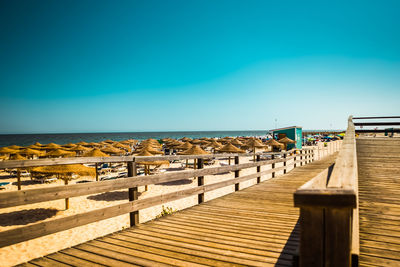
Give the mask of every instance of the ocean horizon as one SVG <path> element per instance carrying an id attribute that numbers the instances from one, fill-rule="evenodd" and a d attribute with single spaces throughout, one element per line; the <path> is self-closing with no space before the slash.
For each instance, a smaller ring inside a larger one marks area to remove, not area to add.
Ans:
<path id="1" fill-rule="evenodd" d="M 13 145 L 26 146 L 31 145 L 37 142 L 44 144 L 51 143 L 63 144 L 72 143 L 76 143 L 81 141 L 88 142 L 100 142 L 109 139 L 115 141 L 120 141 L 128 139 L 144 140 L 149 138 L 158 139 L 168 138 L 179 139 L 184 137 L 188 137 L 194 139 L 203 137 L 212 138 L 216 137 L 219 138 L 227 136 L 235 137 L 242 136 L 266 137 L 268 130 L 230 130 L 228 131 L 175 131 L 141 132 L 124 132 L 80 133 L 47 133 L 25 134 L 0 134 L 0 147 Z M 328 130 L 302 130 L 307 132 L 330 131 Z M 339 130 L 330 130 L 333 131 L 341 131 Z"/>

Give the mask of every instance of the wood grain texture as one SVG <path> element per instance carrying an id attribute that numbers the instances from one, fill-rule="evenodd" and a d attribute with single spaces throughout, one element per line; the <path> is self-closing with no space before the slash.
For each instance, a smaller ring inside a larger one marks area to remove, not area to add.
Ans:
<path id="1" fill-rule="evenodd" d="M 329 166 L 334 160 L 334 155 L 318 161 L 297 168 L 288 173 L 236 192 L 143 224 L 67 249 L 60 251 L 57 255 L 51 254 L 40 259 L 41 263 L 51 262 L 56 258 L 61 262 L 65 261 L 60 256 L 65 255 L 73 256 L 83 261 L 88 261 L 100 264 L 116 266 L 119 262 L 147 266 L 160 266 L 164 265 L 193 266 L 207 265 L 216 266 L 291 266 L 299 241 L 299 210 L 293 207 L 293 193 L 298 187 Z M 267 170 L 219 183 L 233 183 L 241 182 L 247 179 L 254 179 L 273 170 Z M 215 188 L 215 185 L 205 185 L 200 187 L 204 192 Z M 282 170 L 285 166 L 274 169 L 274 171 Z"/>
<path id="2" fill-rule="evenodd" d="M 400 266 L 400 138 L 357 138 L 357 145 L 358 170 L 359 182 L 359 195 L 360 253 L 359 262 L 360 266 Z"/>

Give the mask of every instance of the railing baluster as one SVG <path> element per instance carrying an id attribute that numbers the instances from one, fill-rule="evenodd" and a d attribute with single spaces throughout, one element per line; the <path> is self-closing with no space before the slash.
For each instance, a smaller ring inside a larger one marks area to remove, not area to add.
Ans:
<path id="1" fill-rule="evenodd" d="M 235 156 L 235 165 L 238 165 L 239 163 L 239 156 Z M 236 171 L 235 172 L 235 178 L 238 178 L 239 177 L 239 173 L 240 171 L 238 170 Z M 239 183 L 238 183 L 236 184 L 235 185 L 235 191 L 239 191 Z"/>
<path id="2" fill-rule="evenodd" d="M 133 161 L 129 162 L 128 163 L 128 177 L 132 177 L 137 175 L 137 166 L 134 157 Z M 135 211 L 130 213 L 130 225 L 131 227 L 139 224 L 139 211 Z M 138 187 L 128 188 L 129 200 L 130 201 L 138 200 Z"/>
<path id="3" fill-rule="evenodd" d="M 203 169 L 204 167 L 204 159 L 200 158 L 197 161 L 197 168 L 199 169 Z M 200 176 L 196 179 L 198 180 L 198 186 L 203 186 L 204 184 L 204 176 Z M 200 193 L 199 195 L 198 193 L 198 204 L 203 203 L 204 201 L 204 193 Z"/>
<path id="4" fill-rule="evenodd" d="M 261 172 L 261 166 L 257 166 L 257 171 L 258 173 Z M 261 181 L 261 176 L 257 177 L 257 183 L 260 183 Z M 256 161 L 259 162 L 260 160 L 260 155 L 257 155 L 256 157 Z"/>

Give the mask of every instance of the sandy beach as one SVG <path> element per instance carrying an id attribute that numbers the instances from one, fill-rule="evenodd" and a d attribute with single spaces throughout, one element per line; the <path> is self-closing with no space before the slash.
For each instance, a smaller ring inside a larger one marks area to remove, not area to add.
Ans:
<path id="1" fill-rule="evenodd" d="M 52 234 L 6 247 L 0 249 L 0 266 L 10 266 L 18 264 L 82 243 L 129 227 L 129 215 L 127 214 Z M 128 202 L 128 190 L 116 190 L 118 191 L 107 192 L 70 198 L 70 208 L 66 211 L 64 199 L 2 209 L 0 215 L 0 232 L 28 225 L 81 213 Z M 161 184 L 149 185 L 146 192 L 144 186 L 139 187 L 139 199 L 151 197 L 198 186 L 196 178 L 192 178 Z M 175 211 L 184 209 L 197 204 L 197 195 L 141 210 L 139 214 L 139 222 L 144 223 L 154 219 L 161 214 L 163 207 L 170 208 Z M 22 190 L 63 185 L 64 183 L 61 179 L 48 183 L 40 183 L 33 181 L 28 177 L 22 177 Z M 234 192 L 234 185 L 205 193 L 205 202 L 213 199 Z M 234 178 L 234 172 L 221 174 L 205 176 L 205 184 L 211 184 Z M 10 182 L 3 191 L 17 191 L 16 178 L 10 177 L 8 173 L 2 172 L 0 176 L 1 182 Z M 316 160 L 329 154 L 331 147 L 324 147 L 321 143 L 314 147 Z M 182 170 L 183 161 L 161 166 L 166 171 L 177 171 Z M 216 159 L 212 165 L 205 166 L 205 168 L 217 167 L 228 163 L 228 158 Z M 251 186 L 256 183 L 256 178 L 239 184 L 241 189 Z M 78 179 L 72 180 L 70 185 L 83 180 L 95 181 L 94 177 L 79 177 Z M 255 167 L 240 171 L 241 176 L 257 172 Z M 253 156 L 240 156 L 240 163 L 252 162 Z M 271 174 L 262 176 L 262 181 L 272 178 Z M 271 165 L 261 166 L 261 171 L 270 169 Z M 277 163 L 276 167 L 283 166 L 283 163 Z M 275 174 L 281 176 L 283 170 Z M 111 174 L 103 174 L 101 177 Z"/>
<path id="2" fill-rule="evenodd" d="M 53 234 L 6 247 L 0 249 L 0 266 L 12 266 L 66 248 L 121 230 L 129 226 L 129 214 L 120 216 Z M 27 225 L 63 217 L 128 202 L 128 194 L 126 189 L 116 191 L 70 198 L 70 209 L 64 210 L 65 200 L 58 200 L 2 209 L 0 216 L 0 231 L 8 230 Z M 196 178 L 162 184 L 150 185 L 148 191 L 144 191 L 144 187 L 139 187 L 139 199 L 155 196 L 197 186 Z M 181 210 L 197 204 L 197 195 L 164 204 L 164 207 L 169 207 L 175 210 Z M 149 208 L 139 211 L 140 224 L 155 218 L 162 212 L 162 205 Z M 30 189 L 61 185 L 63 181 L 56 181 L 49 184 L 32 183 L 28 176 L 22 180 L 22 189 Z M 234 192 L 234 186 L 229 186 L 205 194 L 205 201 Z M 234 178 L 234 172 L 210 176 L 205 176 L 205 183 L 210 184 Z M 9 178 L 2 172 L 1 180 L 15 183 L 17 178 Z M 256 172 L 256 167 L 241 171 L 241 175 L 250 174 Z M 253 185 L 257 181 L 254 179 L 239 185 L 243 188 Z M 214 164 L 205 168 L 220 166 L 220 162 L 227 162 L 227 160 L 216 160 Z M 252 157 L 241 157 L 240 162 L 244 163 L 252 161 Z M 182 163 L 172 163 L 168 169 L 175 169 L 180 167 Z M 17 190 L 16 185 L 9 185 L 6 190 Z M 269 165 L 261 167 L 263 171 L 272 167 Z M 271 174 L 263 176 L 262 180 L 269 179 Z M 83 177 L 70 183 L 90 178 Z M 276 167 L 283 166 L 280 162 Z"/>

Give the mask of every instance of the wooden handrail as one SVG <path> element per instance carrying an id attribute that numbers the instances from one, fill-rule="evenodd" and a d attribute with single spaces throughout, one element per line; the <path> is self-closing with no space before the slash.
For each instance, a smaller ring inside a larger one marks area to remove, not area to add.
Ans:
<path id="1" fill-rule="evenodd" d="M 204 158 L 202 159 L 213 158 L 218 158 L 231 157 L 240 156 L 238 157 L 247 156 L 253 156 L 253 153 L 222 153 L 220 154 L 190 155 L 174 155 L 152 156 L 122 156 L 100 157 L 82 157 L 60 158 L 50 158 L 30 160 L 14 160 L 0 161 L 0 169 L 11 168 L 21 168 L 43 166 L 74 164 L 103 163 L 131 162 L 134 158 L 137 161 L 145 160 L 146 161 L 171 160 L 193 159 Z M 285 152 L 271 153 L 256 153 L 256 155 L 266 155 L 270 154 L 281 155 L 293 153 L 293 151 L 283 151 Z M 304 148 L 301 150 L 313 150 L 308 148 Z"/>
<path id="2" fill-rule="evenodd" d="M 202 169 L 194 170 L 170 172 L 161 174 L 156 174 L 143 177 L 134 176 L 126 178 L 114 180 L 52 187 L 0 193 L 0 208 L 4 208 L 48 201 L 109 191 L 127 188 L 131 189 L 139 186 L 174 181 L 189 178 L 241 170 L 247 168 L 256 167 L 281 162 L 286 162 L 284 166 L 255 173 L 212 184 L 200 185 L 196 187 L 175 192 L 138 200 L 133 197 L 129 202 L 113 206 L 51 220 L 33 224 L 1 232 L 0 233 L 0 247 L 6 246 L 50 234 L 125 214 L 130 213 L 137 216 L 137 211 L 157 205 L 187 197 L 197 195 L 231 185 L 235 185 L 252 179 L 256 179 L 261 176 L 286 169 L 296 163 L 308 163 L 313 155 L 313 150 L 305 149 L 304 159 L 298 160 L 292 160 L 295 156 L 288 156 L 278 159 L 264 160 L 227 166 L 206 168 Z M 291 152 L 285 152 L 281 154 L 286 155 Z M 292 164 L 286 164 L 289 160 Z"/>
<path id="3" fill-rule="evenodd" d="M 33 189 L 29 189 L 18 191 L 13 191 L 0 193 L 0 208 L 4 208 L 9 207 L 36 203 L 86 195 L 135 187 L 168 182 L 201 176 L 218 174 L 237 170 L 265 165 L 285 161 L 285 159 L 275 159 L 242 164 L 193 170 L 186 170 L 162 173 L 145 176 L 139 176 L 113 180 L 57 186 L 52 187 Z M 287 157 L 287 160 L 292 158 L 294 157 Z"/>
<path id="4" fill-rule="evenodd" d="M 358 224 L 358 210 L 357 206 L 358 188 L 357 162 L 355 136 L 355 129 L 351 115 L 348 120 L 348 127 L 340 151 L 334 164 L 330 167 L 299 188 L 294 194 L 294 205 L 300 208 L 301 225 L 300 252 L 299 258 L 300 266 L 350 266 L 357 263 L 359 251 Z"/>

